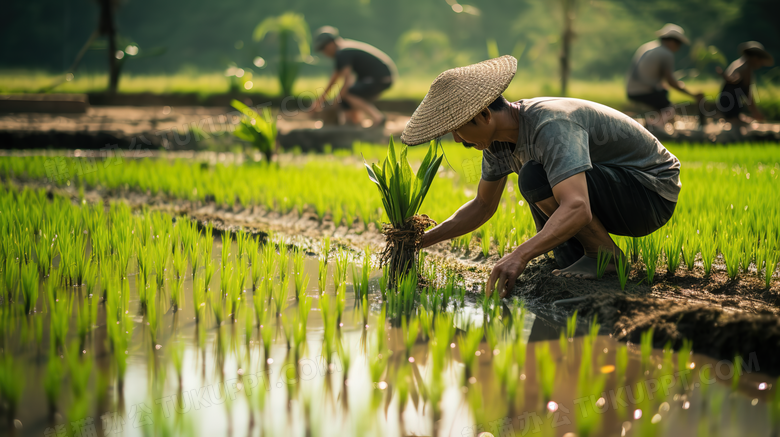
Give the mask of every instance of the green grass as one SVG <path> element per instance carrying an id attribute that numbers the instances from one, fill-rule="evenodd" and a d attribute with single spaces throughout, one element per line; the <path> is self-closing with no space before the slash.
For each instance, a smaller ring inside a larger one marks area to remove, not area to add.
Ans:
<path id="1" fill-rule="evenodd" d="M 215 94 L 226 94 L 230 88 L 230 79 L 221 72 L 214 73 L 157 75 L 143 75 L 123 74 L 119 84 L 119 93 L 139 93 L 170 94 L 193 93 L 205 97 Z M 626 107 L 628 103 L 625 94 L 625 84 L 623 76 L 610 80 L 594 81 L 575 79 L 570 82 L 569 96 L 594 101 L 618 108 Z M 55 82 L 60 76 L 40 71 L 6 70 L 0 72 L 0 93 L 20 93 L 35 92 Z M 504 94 L 511 100 L 533 97 L 555 95 L 558 84 L 558 77 L 534 77 L 521 74 L 514 79 Z M 422 100 L 435 76 L 404 75 L 381 97 L 387 99 L 405 99 Z M 71 93 L 104 92 L 108 84 L 107 74 L 77 73 L 73 80 L 61 84 L 52 92 Z M 281 91 L 277 77 L 269 75 L 255 75 L 251 80 L 253 86 L 247 93 L 259 93 L 269 96 L 279 96 Z M 309 92 L 325 87 L 328 77 L 300 77 L 295 83 L 294 94 Z M 720 91 L 721 82 L 716 80 L 699 81 L 689 80 L 685 82 L 691 89 L 702 90 L 709 99 L 714 99 Z M 760 85 L 759 95 L 764 106 L 771 109 L 780 96 L 780 89 L 773 85 Z M 688 96 L 673 90 L 669 95 L 674 104 L 690 100 Z"/>

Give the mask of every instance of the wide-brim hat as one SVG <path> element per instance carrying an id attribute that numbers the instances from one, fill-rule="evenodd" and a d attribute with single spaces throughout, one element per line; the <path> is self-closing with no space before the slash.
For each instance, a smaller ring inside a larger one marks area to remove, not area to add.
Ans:
<path id="1" fill-rule="evenodd" d="M 516 74 L 517 68 L 517 60 L 509 54 L 501 57 L 466 66 L 445 71 L 434 80 L 428 92 L 409 120 L 401 136 L 401 141 L 408 145 L 416 145 L 428 142 L 460 128 L 486 108 L 504 92 Z"/>
<path id="2" fill-rule="evenodd" d="M 738 48 L 740 53 L 744 55 L 750 55 L 759 57 L 766 60 L 766 65 L 770 66 L 774 64 L 774 60 L 772 55 L 766 50 L 762 44 L 756 41 L 749 41 L 740 44 Z"/>
<path id="3" fill-rule="evenodd" d="M 339 34 L 338 30 L 334 27 L 330 26 L 323 26 L 316 31 L 315 34 L 316 35 L 313 41 L 313 46 L 316 51 L 321 51 L 329 42 L 334 41 L 339 38 Z"/>
<path id="4" fill-rule="evenodd" d="M 684 29 L 676 24 L 669 23 L 665 25 L 664 24 L 663 28 L 657 31 L 656 34 L 659 38 L 672 38 L 677 40 L 684 44 L 689 44 L 690 42 L 688 38 L 685 35 Z"/>

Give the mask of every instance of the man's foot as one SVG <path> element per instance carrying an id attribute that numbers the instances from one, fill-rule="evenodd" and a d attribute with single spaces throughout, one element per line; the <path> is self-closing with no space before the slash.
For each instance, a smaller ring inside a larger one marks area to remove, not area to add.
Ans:
<path id="1" fill-rule="evenodd" d="M 559 269 L 553 270 L 552 275 L 569 278 L 586 279 L 597 279 L 597 268 L 598 266 L 597 259 L 586 256 L 584 256 L 568 267 L 563 269 Z M 607 265 L 605 273 L 614 273 L 616 270 L 614 263 L 611 262 Z"/>

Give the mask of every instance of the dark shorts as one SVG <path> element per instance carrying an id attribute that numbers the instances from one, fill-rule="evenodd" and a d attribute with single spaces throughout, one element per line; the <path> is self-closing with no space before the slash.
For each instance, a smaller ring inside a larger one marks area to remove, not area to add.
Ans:
<path id="1" fill-rule="evenodd" d="M 734 84 L 726 83 L 718 97 L 716 104 L 716 108 L 723 114 L 724 118 L 731 119 L 738 118 L 744 105 L 744 99 L 749 93 L 749 89 L 747 92 L 738 84 Z"/>
<path id="2" fill-rule="evenodd" d="M 661 90 L 657 90 L 646 94 L 632 95 L 628 95 L 629 100 L 645 104 L 658 111 L 673 106 L 668 97 L 668 90 L 663 89 Z"/>
<path id="3" fill-rule="evenodd" d="M 348 94 L 359 97 L 365 100 L 370 101 L 374 100 L 384 91 L 392 86 L 392 81 L 385 78 L 368 78 L 357 80 L 352 86 L 348 88 Z M 350 109 L 349 103 L 344 99 L 341 100 L 341 106 L 346 109 Z"/>
<path id="4" fill-rule="evenodd" d="M 591 213 L 600 220 L 609 233 L 623 236 L 640 237 L 650 234 L 664 225 L 672 216 L 677 203 L 668 200 L 643 185 L 624 168 L 594 164 L 592 169 L 585 172 L 587 182 Z M 529 204 L 538 231 L 542 229 L 548 218 L 534 203 L 554 196 L 543 166 L 535 161 L 528 161 L 520 170 L 518 180 L 519 188 L 523 196 Z M 561 269 L 569 266 L 584 255 L 584 249 L 577 239 L 573 238 L 554 249 L 555 258 Z"/>

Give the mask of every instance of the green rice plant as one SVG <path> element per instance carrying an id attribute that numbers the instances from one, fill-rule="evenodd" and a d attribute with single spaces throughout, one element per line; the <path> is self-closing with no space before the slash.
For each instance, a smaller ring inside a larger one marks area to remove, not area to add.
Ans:
<path id="1" fill-rule="evenodd" d="M 594 371 L 593 364 L 593 341 L 583 341 L 582 346 L 583 350 L 580 362 L 576 393 L 578 398 L 593 397 L 601 395 L 605 386 L 606 379 L 605 375 L 598 371 Z M 577 409 L 576 414 L 577 435 L 584 436 L 592 435 L 601 419 L 599 414 L 586 414 L 583 409 Z"/>
<path id="2" fill-rule="evenodd" d="M 743 367 L 743 361 L 741 355 L 735 355 L 733 362 L 733 366 L 734 370 L 732 378 L 731 390 L 734 392 L 737 392 L 739 385 L 740 380 Z"/>
<path id="3" fill-rule="evenodd" d="M 471 327 L 466 334 L 458 337 L 458 346 L 460 353 L 460 355 L 466 370 L 466 374 L 463 383 L 465 384 L 469 377 L 475 373 L 475 360 L 477 356 L 479 346 L 484 336 L 484 331 L 482 327 L 477 328 Z"/>
<path id="4" fill-rule="evenodd" d="M 716 256 L 716 251 L 717 243 L 714 238 L 705 238 L 707 237 L 701 239 L 701 252 L 702 262 L 704 267 L 705 275 L 710 275 L 712 268 L 712 266 Z M 705 235 L 709 235 L 706 232 Z"/>
<path id="5" fill-rule="evenodd" d="M 701 245 L 699 237 L 697 234 L 690 234 L 686 235 L 682 250 L 683 260 L 689 272 L 694 269 L 696 256 L 701 249 Z"/>
<path id="6" fill-rule="evenodd" d="M 682 374 L 686 372 L 690 372 L 690 367 L 689 367 L 692 349 L 692 341 L 688 339 L 683 339 L 682 345 L 677 353 L 678 364 L 677 368 L 678 372 Z"/>
<path id="7" fill-rule="evenodd" d="M 273 288 L 274 292 L 273 298 L 275 303 L 275 310 L 277 317 L 281 316 L 284 311 L 287 307 L 288 303 L 289 277 L 284 277 L 286 278 L 279 283 L 275 284 Z"/>
<path id="8" fill-rule="evenodd" d="M 227 232 L 223 232 L 222 237 L 221 264 L 220 262 L 220 277 L 222 278 L 226 277 L 226 270 L 228 267 L 231 253 L 232 245 L 231 233 Z"/>
<path id="9" fill-rule="evenodd" d="M 210 293 L 210 304 L 213 314 L 215 318 L 216 326 L 219 327 L 226 318 L 225 307 L 224 309 L 223 295 L 216 293 Z"/>
<path id="10" fill-rule="evenodd" d="M 87 245 L 86 236 L 82 233 L 75 236 L 75 251 L 72 265 L 71 276 L 71 281 L 73 285 L 80 286 L 87 272 L 87 266 L 91 259 L 86 255 Z"/>
<path id="11" fill-rule="evenodd" d="M 346 301 L 346 283 L 342 282 L 337 286 L 335 298 L 336 298 L 336 322 L 340 328 L 342 325 L 342 318 L 345 307 Z M 359 306 L 362 302 L 358 301 L 357 305 Z"/>
<path id="12" fill-rule="evenodd" d="M 81 305 L 77 305 L 77 324 L 78 334 L 81 344 L 84 345 L 87 337 L 97 322 L 98 296 L 86 296 Z"/>
<path id="13" fill-rule="evenodd" d="M 251 237 L 248 233 L 241 228 L 240 227 L 236 234 L 237 252 L 236 256 L 238 260 L 243 260 L 244 256 L 248 253 Z"/>
<path id="14" fill-rule="evenodd" d="M 200 238 L 196 234 L 193 238 L 188 254 L 189 259 L 191 266 L 191 277 L 195 278 L 198 270 L 202 263 L 200 249 L 201 251 L 201 246 L 204 242 L 204 240 Z"/>
<path id="15" fill-rule="evenodd" d="M 40 276 L 44 276 L 48 275 L 50 269 L 53 256 L 54 246 L 52 238 L 48 235 L 52 235 L 50 231 L 42 231 L 37 241 L 35 250 L 38 264 Z"/>
<path id="16" fill-rule="evenodd" d="M 368 291 L 370 270 L 371 266 L 370 262 L 371 258 L 371 254 L 370 250 L 367 246 L 364 250 L 364 255 L 363 264 L 358 272 L 353 263 L 352 269 L 353 277 L 353 287 L 357 301 L 361 301 L 368 296 Z"/>
<path id="17" fill-rule="evenodd" d="M 667 266 L 667 275 L 673 275 L 679 267 L 681 253 L 683 249 L 683 234 L 679 229 L 674 228 L 671 233 L 666 239 L 664 245 L 664 251 L 666 256 Z"/>
<path id="18" fill-rule="evenodd" d="M 406 356 L 407 358 L 411 356 L 412 349 L 419 335 L 420 327 L 420 323 L 419 318 L 412 316 L 409 320 L 408 325 L 405 318 L 402 318 L 402 330 L 404 341 Z"/>
<path id="19" fill-rule="evenodd" d="M 745 256 L 744 252 L 742 250 L 743 245 L 741 240 L 737 238 L 737 239 L 730 238 L 724 233 L 721 241 L 718 243 L 726 265 L 727 275 L 730 280 L 734 280 L 739 273 L 740 269 L 740 264 L 741 258 Z"/>
<path id="20" fill-rule="evenodd" d="M 183 366 L 184 358 L 184 343 L 181 341 L 177 341 L 173 340 L 175 341 L 170 342 L 167 348 L 168 354 L 172 363 L 177 376 L 178 384 L 180 388 L 182 385 Z"/>
<path id="21" fill-rule="evenodd" d="M 627 251 L 632 263 L 638 263 L 641 250 L 641 242 L 640 238 L 635 237 L 631 237 L 629 240 L 628 250 Z"/>
<path id="22" fill-rule="evenodd" d="M 248 255 L 251 268 L 251 275 L 252 291 L 255 291 L 257 288 L 262 275 L 263 270 L 261 264 L 261 255 L 260 240 L 255 238 L 254 242 L 250 242 L 249 245 Z"/>
<path id="23" fill-rule="evenodd" d="M 52 350 L 49 357 L 43 382 L 50 417 L 53 417 L 57 409 L 57 403 L 60 395 L 64 374 L 59 356 L 57 356 L 56 351 Z"/>
<path id="24" fill-rule="evenodd" d="M 654 331 L 652 327 L 650 329 L 641 333 L 640 344 L 641 362 L 644 368 L 647 369 L 650 367 L 650 357 L 652 353 L 653 345 L 653 339 Z"/>
<path id="25" fill-rule="evenodd" d="M 202 284 L 204 288 L 204 292 L 208 293 L 210 289 L 210 285 L 212 278 L 214 274 L 215 268 L 213 260 L 209 256 L 208 258 L 204 257 L 204 279 Z"/>
<path id="26" fill-rule="evenodd" d="M 266 319 L 266 303 L 268 300 L 268 296 L 270 293 L 271 282 L 266 280 L 262 280 L 258 288 L 255 292 L 253 296 L 253 305 L 255 313 L 255 317 L 257 320 L 259 326 L 262 321 Z"/>
<path id="27" fill-rule="evenodd" d="M 443 158 L 444 154 L 439 155 L 439 141 L 432 141 L 416 175 L 412 170 L 407 159 L 408 148 L 404 146 L 397 160 L 393 138 L 391 136 L 386 159 L 380 165 L 365 163 L 370 180 L 376 184 L 380 193 L 385 212 L 391 225 L 383 228 L 387 243 L 381 259 L 383 265 L 389 262 L 390 268 L 391 285 L 404 274 L 414 269 L 419 249 L 419 236 L 433 222 L 426 217 L 416 215 L 429 190 Z"/>
<path id="28" fill-rule="evenodd" d="M 538 342 L 535 347 L 537 370 L 537 375 L 541 388 L 544 404 L 547 404 L 551 400 L 554 387 L 556 368 L 556 363 L 550 352 L 549 342 Z"/>
<path id="29" fill-rule="evenodd" d="M 631 269 L 630 265 L 630 261 L 628 257 L 621 257 L 616 264 L 616 269 L 618 276 L 620 286 L 621 290 L 625 290 L 626 285 L 628 280 Z"/>
<path id="30" fill-rule="evenodd" d="M 270 281 L 273 278 L 276 270 L 277 256 L 276 249 L 273 243 L 268 238 L 263 248 L 262 259 L 263 273 L 263 277 Z"/>
<path id="31" fill-rule="evenodd" d="M 182 279 L 186 276 L 187 258 L 181 244 L 174 244 L 173 264 L 174 274 L 177 279 Z"/>
<path id="32" fill-rule="evenodd" d="M 387 294 L 389 282 L 389 269 L 386 264 L 385 266 L 382 266 L 382 274 L 379 279 L 378 282 L 383 303 L 387 301 Z"/>
<path id="33" fill-rule="evenodd" d="M 597 279 L 601 279 L 606 271 L 607 268 L 612 260 L 613 256 L 611 252 L 602 246 L 600 246 L 598 250 L 597 257 Z"/>
<path id="34" fill-rule="evenodd" d="M 48 305 L 50 325 L 50 337 L 55 349 L 64 350 L 66 337 L 68 332 L 73 300 L 70 294 L 63 292 L 58 294 L 59 272 L 55 268 L 47 281 L 46 289 Z"/>
<path id="35" fill-rule="evenodd" d="M 9 423 L 12 427 L 15 416 L 17 408 L 23 392 L 25 381 L 25 376 L 24 369 L 20 363 L 15 362 L 13 355 L 9 353 L 4 353 L 2 358 L 0 358 L 0 394 L 7 404 L 7 414 L 9 419 Z"/>
<path id="36" fill-rule="evenodd" d="M 175 312 L 182 308 L 184 303 L 184 287 L 183 289 L 184 281 L 184 276 L 174 281 L 173 282 L 171 288 L 171 303 L 173 306 L 173 311 Z M 193 294 L 195 293 L 193 289 Z"/>
<path id="37" fill-rule="evenodd" d="M 3 275 L 6 293 L 6 301 L 16 301 L 18 291 L 21 286 L 19 279 L 20 275 L 20 265 L 15 258 L 10 257 L 5 260 L 4 275 Z"/>
<path id="38" fill-rule="evenodd" d="M 70 411 L 70 417 L 85 417 L 86 411 L 88 407 L 87 400 L 89 394 L 88 387 L 89 382 L 92 371 L 93 363 L 90 359 L 91 355 L 82 354 L 81 349 L 78 344 L 73 343 L 69 349 L 66 355 L 71 384 L 71 390 L 73 398 Z"/>
<path id="39" fill-rule="evenodd" d="M 577 309 L 571 316 L 567 318 L 566 325 L 566 338 L 570 339 L 574 338 L 576 332 L 577 318 Z"/>
<path id="40" fill-rule="evenodd" d="M 324 258 L 325 263 L 327 264 L 330 254 L 331 244 L 331 240 L 329 236 L 325 236 L 321 241 L 321 252 L 320 256 Z"/>
<path id="41" fill-rule="evenodd" d="M 318 266 L 318 285 L 320 294 L 325 294 L 325 288 L 327 284 L 327 276 L 328 272 L 327 263 L 327 258 L 320 255 Z"/>
<path id="42" fill-rule="evenodd" d="M 148 304 L 146 307 L 146 318 L 150 333 L 151 345 L 154 348 L 158 343 L 157 341 L 159 332 L 160 318 L 158 311 L 158 307 L 156 303 L 157 291 L 156 283 L 153 282 L 148 284 L 147 291 Z"/>
<path id="43" fill-rule="evenodd" d="M 288 249 L 286 243 L 282 242 L 279 246 L 279 251 L 277 261 L 279 268 L 279 276 L 281 281 L 289 281 L 289 265 L 290 257 Z"/>
<path id="44" fill-rule="evenodd" d="M 652 284 L 655 274 L 658 260 L 659 260 L 661 252 L 661 245 L 659 240 L 652 233 L 651 235 L 642 239 L 641 253 L 643 261 L 645 265 L 646 275 L 648 284 Z"/>
<path id="45" fill-rule="evenodd" d="M 349 253 L 345 249 L 340 247 L 335 258 L 335 262 L 334 281 L 337 288 L 341 284 L 346 282 L 347 270 L 349 259 Z"/>
<path id="46" fill-rule="evenodd" d="M 24 302 L 25 314 L 31 314 L 35 312 L 39 289 L 38 276 L 38 266 L 34 263 L 24 263 L 21 268 L 21 287 L 24 298 Z"/>
<path id="47" fill-rule="evenodd" d="M 780 251 L 767 248 L 764 249 L 766 253 L 764 258 L 765 262 L 764 263 L 765 267 L 764 272 L 764 280 L 765 288 L 769 289 L 771 285 L 772 276 L 777 268 L 778 263 L 780 260 Z"/>
<path id="48" fill-rule="evenodd" d="M 491 229 L 491 224 L 486 224 L 481 228 L 480 233 L 481 233 L 480 238 L 480 245 L 483 257 L 488 258 L 490 249 Z"/>
<path id="49" fill-rule="evenodd" d="M 171 244 L 170 234 L 165 234 L 163 237 L 156 236 L 153 241 L 154 265 L 156 282 L 158 287 L 162 287 L 164 283 L 167 266 L 172 251 Z"/>
<path id="50" fill-rule="evenodd" d="M 628 363 L 628 347 L 622 343 L 617 346 L 615 356 L 616 380 L 619 384 L 626 375 Z"/>
<path id="51" fill-rule="evenodd" d="M 299 299 L 301 293 L 305 290 L 306 284 L 308 284 L 308 276 L 305 274 L 304 269 L 305 252 L 300 248 L 296 247 L 292 252 L 293 266 L 292 274 L 295 287 L 295 293 L 296 299 Z"/>
<path id="52" fill-rule="evenodd" d="M 264 162 L 269 163 L 271 162 L 276 149 L 276 140 L 277 134 L 276 119 L 272 115 L 268 107 L 263 108 L 262 114 L 235 99 L 231 101 L 231 105 L 243 114 L 239 124 L 236 125 L 233 131 L 233 135 L 240 139 L 248 142 L 255 148 L 264 155 Z"/>

